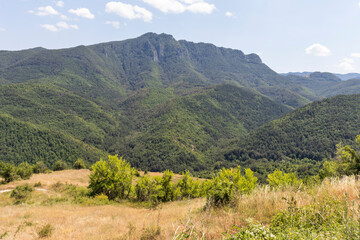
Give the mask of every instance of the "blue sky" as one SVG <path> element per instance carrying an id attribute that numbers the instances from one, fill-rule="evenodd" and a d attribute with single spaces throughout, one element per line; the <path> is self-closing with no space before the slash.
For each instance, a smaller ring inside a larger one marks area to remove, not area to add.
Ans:
<path id="1" fill-rule="evenodd" d="M 41 46 L 50 49 L 65 48 L 81 45 L 87 45 L 104 42 L 134 38 L 147 32 L 166 33 L 173 35 L 177 40 L 184 39 L 189 41 L 213 43 L 218 46 L 240 49 L 246 53 L 257 53 L 267 65 L 278 72 L 301 71 L 325 71 L 341 73 L 354 72 L 360 72 L 360 0 L 201 0 L 92 0 L 65 0 L 61 1 L 53 0 L 0 0 L 0 50 L 18 50 Z"/>

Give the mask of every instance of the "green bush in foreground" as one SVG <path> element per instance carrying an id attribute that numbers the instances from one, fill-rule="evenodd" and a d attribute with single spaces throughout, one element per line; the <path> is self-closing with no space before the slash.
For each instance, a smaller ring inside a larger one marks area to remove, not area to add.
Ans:
<path id="1" fill-rule="evenodd" d="M 360 239 L 360 227 L 358 217 L 360 212 L 346 200 L 342 201 L 329 199 L 310 205 L 301 207 L 297 207 L 297 202 L 293 199 L 287 200 L 289 205 L 288 209 L 274 216 L 269 227 L 266 227 L 260 224 L 255 223 L 251 223 L 246 227 L 238 230 L 236 234 L 229 235 L 224 239 L 229 240 L 252 239 L 266 240 L 275 239 L 350 239 Z"/>
<path id="2" fill-rule="evenodd" d="M 21 203 L 25 201 L 29 198 L 31 194 L 34 190 L 34 188 L 28 184 L 23 184 L 25 185 L 21 185 L 17 186 L 14 190 L 12 190 L 10 197 L 14 198 L 16 204 Z"/>
<path id="3" fill-rule="evenodd" d="M 134 177 L 134 173 L 135 171 L 128 162 L 126 162 L 122 157 L 118 158 L 117 154 L 114 156 L 109 156 L 107 160 L 101 160 L 95 163 L 92 167 L 92 171 L 89 177 L 90 179 L 89 189 L 91 190 L 91 195 L 94 196 L 104 194 L 108 196 L 109 200 L 113 200 L 117 198 L 122 199 L 128 198 L 131 193 L 132 189 L 132 181 Z"/>
<path id="4" fill-rule="evenodd" d="M 218 206 L 230 203 L 235 194 L 248 194 L 256 187 L 257 179 L 250 169 L 246 169 L 243 176 L 240 167 L 233 169 L 224 169 L 220 171 L 218 175 L 211 180 L 200 182 L 190 177 L 190 173 L 187 171 L 176 184 L 173 181 L 174 172 L 168 170 L 164 172 L 162 176 L 151 177 L 147 175 L 137 177 L 135 186 L 133 186 L 133 180 L 136 174 L 136 170 L 127 162 L 123 159 L 116 156 L 109 156 L 108 160 L 100 160 L 92 166 L 92 172 L 90 175 L 90 183 L 89 187 L 91 196 L 94 196 L 103 194 L 107 196 L 109 200 L 122 199 L 137 200 L 135 201 L 157 203 L 206 196 L 213 206 Z"/>
<path id="5" fill-rule="evenodd" d="M 245 175 L 242 175 L 240 166 L 235 169 L 222 169 L 217 176 L 207 183 L 207 186 L 205 186 L 206 195 L 209 203 L 215 206 L 220 206 L 225 205 L 230 203 L 235 195 L 236 194 L 248 194 L 252 192 L 256 187 L 257 179 L 254 174 L 250 169 L 245 169 Z"/>
<path id="6" fill-rule="evenodd" d="M 284 187 L 284 188 L 289 187 L 299 187 L 302 183 L 302 181 L 298 179 L 297 178 L 295 173 L 283 173 L 283 172 L 279 170 L 275 170 L 272 174 L 269 174 L 267 180 L 269 184 L 269 186 L 275 189 L 281 188 Z"/>

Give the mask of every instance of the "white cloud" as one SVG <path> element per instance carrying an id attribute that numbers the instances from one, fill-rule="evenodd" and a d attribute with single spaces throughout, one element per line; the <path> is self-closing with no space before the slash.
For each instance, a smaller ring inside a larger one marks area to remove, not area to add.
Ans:
<path id="1" fill-rule="evenodd" d="M 203 2 L 203 0 L 179 0 L 182 2 L 188 4 L 192 4 L 200 2 Z"/>
<path id="2" fill-rule="evenodd" d="M 161 12 L 168 13 L 182 13 L 186 11 L 186 6 L 181 3 L 175 0 L 143 0 L 144 2 L 161 11 Z"/>
<path id="3" fill-rule="evenodd" d="M 40 7 L 36 10 L 38 11 L 32 11 L 32 10 L 28 12 L 34 14 L 38 16 L 46 16 L 55 15 L 59 15 L 59 14 L 53 7 L 49 6 L 44 6 L 46 7 Z"/>
<path id="4" fill-rule="evenodd" d="M 141 19 L 146 22 L 151 22 L 152 18 L 152 13 L 144 8 L 138 7 L 140 6 L 127 4 L 120 2 L 108 2 L 106 5 L 105 11 L 108 13 L 114 13 L 121 17 L 128 19 Z"/>
<path id="5" fill-rule="evenodd" d="M 91 19 L 94 19 L 95 16 L 91 13 L 89 9 L 85 8 L 78 8 L 76 9 L 70 9 L 68 12 L 76 15 L 80 17 Z"/>
<path id="6" fill-rule="evenodd" d="M 46 24 L 41 25 L 41 27 L 49 31 L 56 32 L 60 31 L 61 30 L 68 30 L 70 29 L 77 30 L 80 28 L 76 25 L 71 25 L 65 22 L 58 22 L 56 25 Z"/>
<path id="7" fill-rule="evenodd" d="M 317 43 L 310 46 L 305 50 L 307 54 L 317 56 L 327 56 L 331 55 L 331 51 L 326 47 L 320 44 Z"/>
<path id="8" fill-rule="evenodd" d="M 56 4 L 57 7 L 64 7 L 64 2 L 62 1 L 57 1 Z"/>
<path id="9" fill-rule="evenodd" d="M 143 3 L 144 2 L 161 11 L 161 12 L 168 13 L 174 13 L 176 14 L 186 12 L 184 11 L 189 11 L 193 13 L 196 13 L 211 14 L 216 8 L 214 4 L 210 4 L 206 2 L 203 0 L 143 0 Z"/>
<path id="10" fill-rule="evenodd" d="M 116 21 L 107 21 L 106 24 L 110 25 L 116 29 L 120 29 L 120 22 Z"/>
<path id="11" fill-rule="evenodd" d="M 2 31 L 6 31 L 6 29 L 2 27 L 0 27 L 0 33 Z"/>
<path id="12" fill-rule="evenodd" d="M 58 28 L 65 29 L 72 29 L 77 30 L 79 29 L 77 25 L 71 25 L 65 22 L 59 22 L 56 24 Z"/>
<path id="13" fill-rule="evenodd" d="M 235 15 L 233 13 L 228 11 L 228 12 L 225 13 L 225 16 L 229 17 L 233 17 Z"/>
<path id="14" fill-rule="evenodd" d="M 207 14 L 211 14 L 216 8 L 214 4 L 210 4 L 205 2 L 198 2 L 200 3 L 195 3 L 188 6 L 187 8 L 190 12 L 197 13 Z"/>
<path id="15" fill-rule="evenodd" d="M 356 58 L 360 58 L 360 53 L 351 53 L 351 57 Z"/>
<path id="16" fill-rule="evenodd" d="M 343 71 L 348 72 L 355 71 L 355 67 L 354 65 L 355 61 L 353 59 L 349 58 L 345 58 L 340 62 L 339 66 Z"/>
<path id="17" fill-rule="evenodd" d="M 56 32 L 58 31 L 58 28 L 56 26 L 48 24 L 44 24 L 42 25 L 41 26 L 41 27 L 49 31 Z"/>

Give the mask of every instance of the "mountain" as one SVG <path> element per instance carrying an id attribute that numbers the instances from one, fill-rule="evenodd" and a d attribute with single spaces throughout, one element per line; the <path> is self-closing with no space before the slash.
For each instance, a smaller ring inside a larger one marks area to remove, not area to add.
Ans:
<path id="1" fill-rule="evenodd" d="M 50 167 L 56 160 L 63 160 L 71 164 L 75 162 L 79 156 L 89 162 L 93 162 L 97 160 L 101 157 L 105 156 L 105 152 L 99 150 L 92 146 L 79 141 L 68 135 L 37 126 L 30 123 L 19 121 L 6 114 L 0 114 L 0 156 L 2 161 L 13 162 L 18 164 L 24 161 L 34 163 L 38 161 L 42 161 Z"/>
<path id="2" fill-rule="evenodd" d="M 259 57 L 253 54 L 247 55 L 238 50 L 219 48 L 211 44 L 177 41 L 170 35 L 149 33 L 135 39 L 57 50 L 38 48 L 21 51 L 0 51 L 0 111 L 7 116 L 15 127 L 13 131 L 4 131 L 0 142 L 5 144 L 3 149 L 11 149 L 12 155 L 6 151 L 0 152 L 0 159 L 16 162 L 27 161 L 33 163 L 42 159 L 50 165 L 58 159 L 66 160 L 70 165 L 78 158 L 83 158 L 90 163 L 107 154 L 118 154 L 123 156 L 135 166 L 144 169 L 160 171 L 167 169 L 178 171 L 189 169 L 196 171 L 212 169 L 213 156 L 231 141 L 245 135 L 267 122 L 277 118 L 312 100 L 312 94 L 308 89 L 289 82 L 262 63 Z M 28 129 L 25 141 L 22 137 L 23 128 Z M 19 144 L 13 144 L 3 139 L 11 139 Z M 38 134 L 47 136 L 44 141 L 39 138 Z M 55 151 L 58 144 L 61 155 Z M 30 149 L 33 145 L 33 150 L 26 152 L 23 148 Z M 57 139 L 56 144 L 47 139 Z"/>
<path id="3" fill-rule="evenodd" d="M 311 101 L 306 94 L 306 89 L 290 82 L 284 77 L 276 73 L 266 66 L 256 54 L 245 55 L 242 51 L 217 47 L 211 44 L 177 41 L 170 35 L 148 33 L 138 38 L 117 42 L 106 43 L 89 46 L 81 46 L 69 49 L 51 50 L 39 48 L 17 52 L 0 51 L 0 83 L 4 84 L 29 82 L 34 83 L 51 83 L 92 99 L 98 102 L 115 103 L 122 100 L 130 93 L 142 88 L 157 87 L 168 87 L 178 83 L 211 85 L 220 84 L 230 84 L 252 88 L 269 96 L 279 102 L 294 107 L 299 107 Z M 276 92 L 283 89 L 289 92 L 284 96 L 279 96 Z"/>
<path id="4" fill-rule="evenodd" d="M 344 97 L 335 98 L 334 102 L 322 107 L 321 102 L 305 105 L 334 93 L 358 92 L 356 80 L 343 81 L 329 73 L 311 73 L 308 77 L 279 75 L 264 64 L 256 54 L 246 55 L 238 50 L 217 47 L 211 44 L 175 40 L 171 35 L 149 33 L 134 39 L 56 50 L 38 48 L 21 51 L 0 51 L 0 108 L 2 125 L 0 159 L 18 163 L 24 161 L 35 162 L 43 159 L 49 166 L 60 158 L 71 164 L 78 158 L 84 158 L 89 164 L 108 154 L 120 154 L 137 168 L 159 171 L 170 169 L 179 172 L 188 169 L 192 171 L 206 171 L 239 164 L 258 167 L 264 161 L 263 168 L 269 169 L 269 161 L 294 158 L 311 158 L 306 164 L 298 164 L 302 169 L 332 153 L 335 140 L 355 134 L 357 125 L 353 122 L 356 117 L 357 106 L 353 106 L 357 97 L 351 100 Z M 351 113 L 348 107 L 337 110 L 343 105 L 351 105 L 356 113 Z M 321 117 L 311 119 L 307 112 L 314 114 L 322 113 Z M 336 110 L 345 115 L 333 120 L 331 114 L 338 116 Z M 332 129 L 331 135 L 326 124 L 331 125 L 333 121 L 337 122 Z M 336 136 L 331 141 L 324 139 L 327 135 Z M 301 141 L 295 137 L 291 131 L 303 137 Z M 307 141 L 314 147 L 306 151 Z M 281 140 L 273 140 L 280 134 Z M 291 143 L 296 140 L 295 148 Z M 320 146 L 320 139 L 325 143 Z M 280 127 L 273 128 L 274 123 Z M 285 115 L 281 120 L 275 120 Z M 299 110 L 291 111 L 302 106 Z"/>
<path id="5" fill-rule="evenodd" d="M 302 74 L 298 75 L 297 74 L 293 75 L 291 74 L 287 75 L 288 79 L 292 82 L 296 84 L 300 85 L 309 89 L 316 94 L 319 98 L 335 96 L 342 94 L 355 94 L 360 93 L 360 79 L 351 79 L 344 81 L 339 77 L 339 74 L 326 73 L 318 72 L 314 72 L 307 75 Z M 356 74 L 350 74 L 347 76 L 356 76 Z"/>
<path id="6" fill-rule="evenodd" d="M 344 81 L 346 81 L 352 79 L 360 79 L 360 74 L 358 73 L 349 73 L 347 74 L 335 74 L 337 77 Z"/>
<path id="7" fill-rule="evenodd" d="M 358 73 L 351 73 L 345 74 L 331 73 L 343 81 L 346 81 L 352 79 L 358 79 L 360 78 L 360 74 Z M 290 72 L 288 73 L 282 73 L 281 75 L 287 76 L 292 75 L 294 75 L 304 77 L 309 77 L 313 72 Z"/>
<path id="8" fill-rule="evenodd" d="M 323 161 L 323 159 L 333 157 L 335 153 L 336 145 L 341 141 L 345 144 L 353 141 L 356 135 L 360 134 L 360 94 L 355 95 L 343 95 L 330 98 L 315 102 L 298 109 L 290 113 L 279 119 L 270 122 L 262 126 L 236 142 L 232 144 L 233 149 L 225 151 L 224 159 L 231 162 L 249 166 L 264 172 L 267 166 L 281 163 L 285 164 L 297 160 L 314 163 Z M 307 170 L 312 171 L 311 166 Z M 302 169 L 303 173 L 306 170 Z"/>
<path id="9" fill-rule="evenodd" d="M 228 85 L 219 85 L 205 89 L 201 89 L 191 94 L 181 97 L 174 98 L 150 109 L 147 104 L 156 93 L 149 91 L 132 97 L 123 104 L 124 113 L 131 118 L 134 124 L 133 131 L 126 136 L 124 142 L 112 147 L 116 153 L 120 153 L 132 161 L 132 164 L 143 169 L 148 169 L 152 171 L 162 171 L 169 168 L 179 172 L 188 169 L 198 171 L 208 169 L 213 163 L 213 155 L 226 145 L 232 140 L 244 135 L 269 121 L 277 118 L 291 111 L 291 109 L 253 91 Z M 136 113 L 131 111 L 137 109 Z"/>

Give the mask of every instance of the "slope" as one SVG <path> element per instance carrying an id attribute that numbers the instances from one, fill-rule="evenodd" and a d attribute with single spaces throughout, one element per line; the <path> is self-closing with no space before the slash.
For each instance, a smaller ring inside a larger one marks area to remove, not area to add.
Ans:
<path id="1" fill-rule="evenodd" d="M 5 161 L 12 162 L 17 164 L 26 161 L 30 163 L 34 163 L 38 161 L 43 161 L 50 167 L 57 160 L 63 160 L 72 165 L 78 157 L 82 157 L 88 162 L 94 162 L 105 155 L 103 152 L 89 145 L 83 143 L 75 139 L 68 135 L 61 134 L 45 128 L 41 128 L 34 125 L 16 120 L 10 116 L 1 113 L 0 118 L 0 159 Z"/>
<path id="2" fill-rule="evenodd" d="M 141 97 L 137 96 L 123 104 L 124 115 L 129 116 L 133 115 L 134 130 L 125 137 L 125 141 L 113 147 L 116 153 L 116 149 L 136 166 L 153 171 L 162 171 L 169 168 L 179 172 L 188 169 L 198 171 L 211 168 L 216 151 L 229 143 L 229 141 L 245 134 L 270 120 L 275 119 L 291 110 L 291 109 L 253 91 L 228 85 L 222 85 L 209 88 L 200 89 L 196 92 L 182 97 L 171 98 L 146 112 L 148 99 L 153 97 L 152 93 L 145 94 Z M 125 109 L 138 109 L 138 114 Z"/>
<path id="3" fill-rule="evenodd" d="M 138 38 L 116 42 L 104 43 L 91 46 L 81 46 L 69 49 L 51 50 L 41 49 L 16 52 L 0 52 L 0 84 L 32 82 L 52 83 L 91 99 L 99 103 L 113 106 L 122 101 L 126 95 L 143 88 L 158 87 L 167 87 L 181 83 L 210 85 L 227 83 L 256 89 L 275 100 L 293 107 L 298 107 L 310 102 L 314 97 L 304 88 L 287 80 L 287 78 L 276 73 L 262 63 L 260 58 L 254 54 L 246 55 L 238 50 L 220 48 L 211 44 L 176 41 L 171 35 L 148 33 Z M 278 95 L 279 89 L 287 90 L 287 95 Z"/>
<path id="4" fill-rule="evenodd" d="M 354 139 L 355 136 L 360 133 L 360 94 L 356 95 L 348 95 L 334 97 L 310 104 L 294 111 L 279 119 L 266 124 L 253 132 L 235 144 L 234 150 L 228 151 L 224 155 L 226 160 L 241 163 L 247 162 L 253 164 L 255 160 L 265 159 L 276 162 L 287 161 L 291 159 L 311 159 L 319 162 L 325 158 L 333 157 L 335 153 L 336 144 L 342 141 L 346 143 Z"/>

